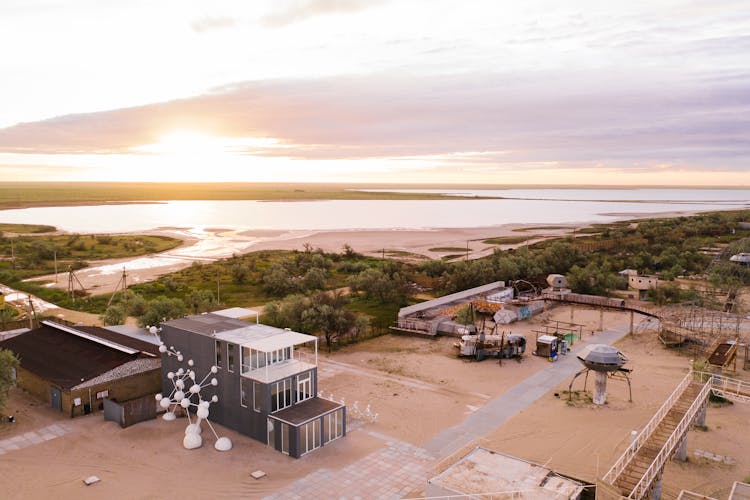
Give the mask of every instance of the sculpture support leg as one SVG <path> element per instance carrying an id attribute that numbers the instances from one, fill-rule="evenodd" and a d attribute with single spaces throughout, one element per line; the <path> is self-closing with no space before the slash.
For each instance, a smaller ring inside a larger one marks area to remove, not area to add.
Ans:
<path id="1" fill-rule="evenodd" d="M 607 376 L 606 372 L 595 372 L 595 382 L 594 391 L 593 402 L 598 405 L 603 405 L 606 400 L 606 390 Z"/>

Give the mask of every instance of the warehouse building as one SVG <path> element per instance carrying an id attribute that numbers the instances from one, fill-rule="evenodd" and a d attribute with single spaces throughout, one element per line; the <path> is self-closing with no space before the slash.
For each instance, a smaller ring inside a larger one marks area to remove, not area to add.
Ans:
<path id="1" fill-rule="evenodd" d="M 158 345 L 98 327 L 68 326 L 49 321 L 42 321 L 40 327 L 0 342 L 0 349 L 9 349 L 20 359 L 20 365 L 16 372 L 16 382 L 19 387 L 58 410 L 73 417 L 102 410 L 105 398 L 122 402 L 157 393 L 161 390 L 161 360 Z"/>

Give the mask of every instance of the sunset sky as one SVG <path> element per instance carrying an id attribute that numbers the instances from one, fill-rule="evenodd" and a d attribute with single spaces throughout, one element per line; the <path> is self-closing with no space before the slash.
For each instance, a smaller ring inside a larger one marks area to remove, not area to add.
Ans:
<path id="1" fill-rule="evenodd" d="M 0 4 L 0 178 L 6 181 L 300 181 L 554 184 L 750 185 L 750 11 L 746 0 L 551 1 L 325 0 L 223 1 L 3 0 Z"/>

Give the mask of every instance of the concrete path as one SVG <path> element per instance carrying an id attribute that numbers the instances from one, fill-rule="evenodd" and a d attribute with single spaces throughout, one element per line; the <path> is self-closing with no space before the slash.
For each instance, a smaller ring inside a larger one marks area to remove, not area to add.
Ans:
<path id="1" fill-rule="evenodd" d="M 414 489 L 423 487 L 426 482 L 429 468 L 433 461 L 433 457 L 420 448 L 382 434 L 366 431 L 369 435 L 385 441 L 386 446 L 338 470 L 333 470 L 322 468 L 290 484 L 263 500 L 291 500 L 312 499 L 329 500 L 396 499 L 402 498 Z"/>
<path id="2" fill-rule="evenodd" d="M 19 450 L 27 447 L 54 439 L 63 435 L 71 429 L 70 425 L 66 424 L 53 424 L 45 427 L 14 436 L 0 441 L 0 456 L 12 451 Z"/>
<path id="3" fill-rule="evenodd" d="M 424 445 L 425 450 L 440 459 L 447 457 L 479 438 L 493 431 L 515 415 L 562 382 L 570 379 L 575 373 L 583 368 L 575 355 L 585 344 L 611 344 L 625 335 L 628 331 L 628 325 L 621 325 L 590 337 L 586 340 L 575 344 L 574 349 L 554 363 L 523 381 L 501 396 L 489 402 L 471 415 L 461 424 L 445 430 Z"/>

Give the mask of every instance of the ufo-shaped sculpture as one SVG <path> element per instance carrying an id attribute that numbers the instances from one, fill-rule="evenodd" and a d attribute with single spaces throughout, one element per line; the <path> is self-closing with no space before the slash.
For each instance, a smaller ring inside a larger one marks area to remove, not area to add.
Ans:
<path id="1" fill-rule="evenodd" d="M 600 344 L 590 344 L 581 349 L 577 356 L 578 360 L 588 369 L 598 372 L 609 372 L 616 371 L 628 361 L 626 357 L 616 348 L 608 345 Z"/>

